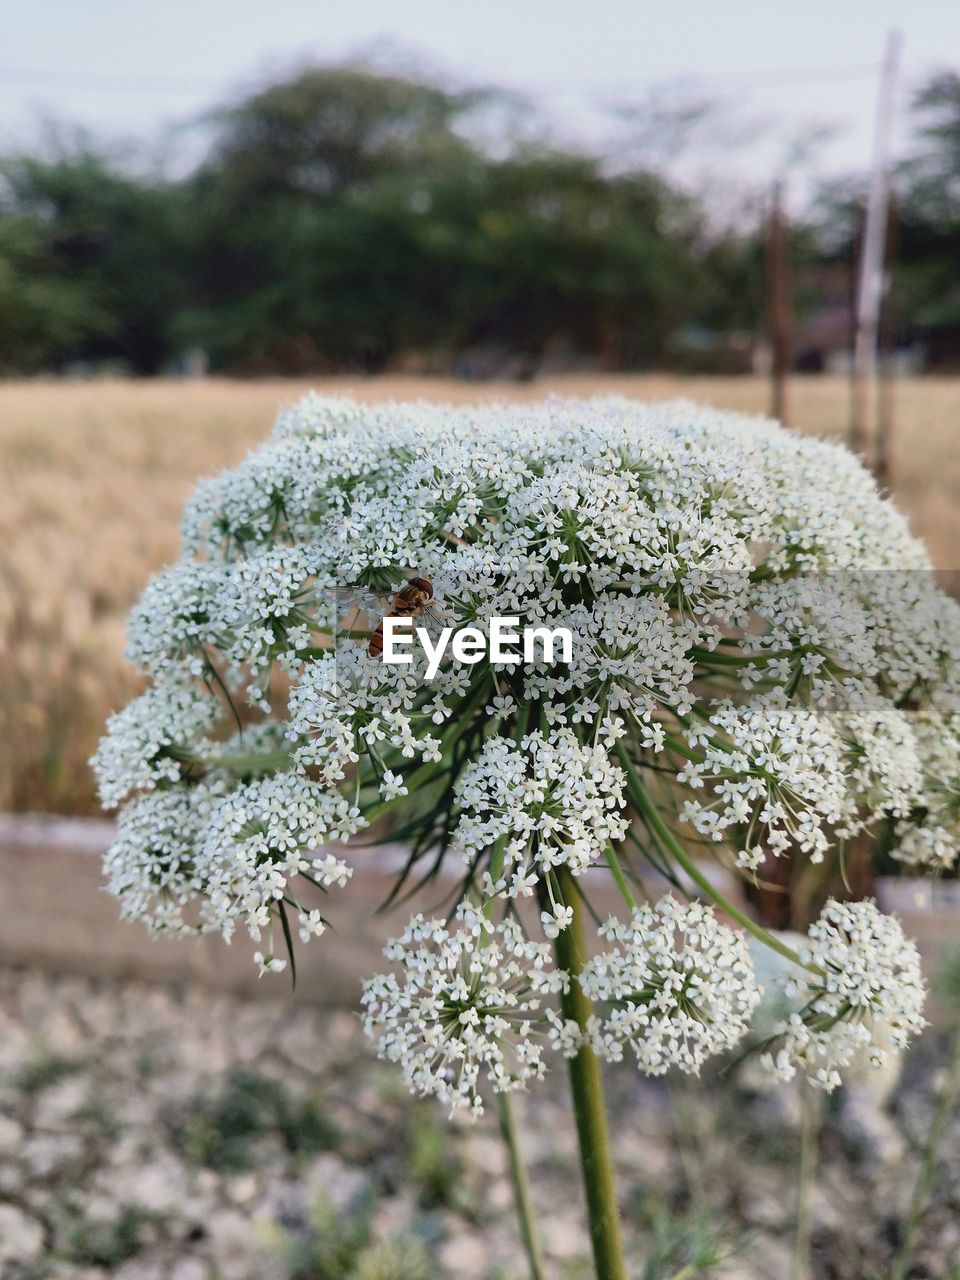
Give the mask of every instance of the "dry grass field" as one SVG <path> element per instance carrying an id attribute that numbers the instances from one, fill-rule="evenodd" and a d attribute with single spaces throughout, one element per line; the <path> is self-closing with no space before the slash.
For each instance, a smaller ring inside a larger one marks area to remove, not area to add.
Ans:
<path id="1" fill-rule="evenodd" d="M 198 383 L 12 383 L 0 388 L 0 809 L 90 812 L 96 808 L 86 764 L 106 714 L 135 690 L 137 680 L 122 659 L 125 614 L 151 573 L 176 555 L 180 511 L 197 478 L 235 463 L 268 433 L 277 407 L 298 398 L 308 383 L 207 381 Z M 899 387 L 896 496 L 944 569 L 957 568 L 960 551 L 960 380 L 914 380 Z M 371 399 L 419 397 L 446 400 L 537 398 L 547 393 L 586 394 L 609 391 L 655 400 L 682 395 L 721 407 L 762 413 L 767 407 L 768 385 L 757 379 L 710 378 L 685 380 L 664 376 L 605 378 L 576 376 L 511 387 L 394 378 L 360 382 L 319 380 L 308 385 Z M 838 379 L 799 379 L 794 386 L 794 414 L 797 428 L 830 436 L 842 433 L 847 419 L 847 385 Z"/>

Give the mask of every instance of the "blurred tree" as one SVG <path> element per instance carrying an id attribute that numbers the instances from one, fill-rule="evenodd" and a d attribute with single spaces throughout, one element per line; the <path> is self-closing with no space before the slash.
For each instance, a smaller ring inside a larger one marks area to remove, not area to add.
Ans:
<path id="1" fill-rule="evenodd" d="M 402 172 L 422 163 L 432 166 L 464 153 L 467 144 L 454 132 L 454 125 L 490 98 L 489 92 L 454 92 L 426 82 L 382 73 L 357 65 L 309 69 L 210 117 L 218 134 L 202 173 L 223 188 L 251 200 L 283 195 L 306 196 L 328 202 L 391 173 Z"/>
<path id="2" fill-rule="evenodd" d="M 183 211 L 176 189 L 166 184 L 146 182 L 122 173 L 117 162 L 79 139 L 66 143 L 55 140 L 46 156 L 13 156 L 0 162 L 0 264 L 8 276 L 28 284 L 24 273 L 29 263 L 32 347 L 36 358 L 55 365 L 67 360 L 121 360 L 139 374 L 157 373 L 171 354 L 171 324 L 188 286 L 182 273 Z M 13 332 L 9 339 L 12 351 L 22 338 Z"/>
<path id="3" fill-rule="evenodd" d="M 191 273 L 198 284 L 197 304 L 178 324 L 182 340 L 203 344 L 218 364 L 294 372 L 330 365 L 375 370 L 400 351 L 420 344 L 432 323 L 424 310 L 443 306 L 423 279 L 423 180 L 468 165 L 474 152 L 453 127 L 491 95 L 448 92 L 438 86 L 351 66 L 306 71 L 212 117 L 217 134 L 209 156 L 188 186 L 197 221 Z"/>
<path id="4" fill-rule="evenodd" d="M 912 106 L 914 129 L 907 155 L 894 175 L 898 202 L 897 252 L 895 261 L 897 329 L 900 340 L 921 339 L 932 366 L 960 366 L 960 74 L 945 71 L 932 77 L 916 92 Z M 849 267 L 857 255 L 856 201 L 863 199 L 863 180 L 841 179 L 823 190 L 813 216 L 820 261 Z"/>
<path id="5" fill-rule="evenodd" d="M 457 200 L 459 218 L 449 220 L 458 233 L 458 257 L 470 266 L 455 282 L 460 343 L 503 342 L 522 355 L 532 373 L 551 341 L 560 341 L 572 352 L 594 353 L 611 369 L 651 362 L 662 356 L 670 333 L 686 312 L 695 282 L 695 220 L 692 205 L 652 175 L 640 173 L 606 177 L 597 158 L 534 149 L 485 167 L 474 179 L 472 204 Z M 441 201 L 441 217 L 454 211 Z"/>
<path id="6" fill-rule="evenodd" d="M 917 143 L 915 151 L 903 167 L 910 202 L 916 217 L 922 215 L 929 224 L 955 228 L 960 220 L 960 73 L 949 71 L 934 75 L 916 94 L 912 109 L 917 123 Z"/>
<path id="7" fill-rule="evenodd" d="M 97 331 L 105 324 L 105 317 L 81 285 L 63 276 L 51 260 L 43 228 L 30 218 L 0 215 L 0 374 L 32 371 L 65 359 L 89 333 Z"/>
<path id="8" fill-rule="evenodd" d="M 653 103 L 625 118 L 629 142 L 610 157 L 533 144 L 536 122 L 513 96 L 496 90 L 458 91 L 424 79 L 349 65 L 305 70 L 206 117 L 208 149 L 196 171 L 176 181 L 135 175 L 119 160 L 81 138 L 53 139 L 39 154 L 0 158 L 0 367 L 9 371 L 117 359 L 138 373 L 157 373 L 188 347 L 202 346 L 214 367 L 239 372 L 376 371 L 411 355 L 433 368 L 533 374 L 545 359 L 590 360 L 606 369 L 668 363 L 698 369 L 746 367 L 752 338 L 763 329 L 761 207 L 741 201 L 737 218 L 726 217 L 713 189 L 674 180 L 670 155 L 721 129 L 725 119 L 707 102 Z M 932 79 L 916 98 L 916 146 L 903 174 L 899 312 L 911 330 L 960 322 L 960 198 L 960 76 L 945 73 Z M 816 311 L 842 278 L 851 253 L 850 189 L 836 188 L 810 222 L 795 221 L 792 240 L 799 311 Z"/>
<path id="9" fill-rule="evenodd" d="M 913 153 L 902 167 L 899 240 L 901 270 L 898 288 L 898 308 L 910 329 L 922 337 L 934 363 L 960 367 L 960 74 L 946 71 L 931 78 L 918 92 L 912 106 L 918 129 Z"/>
<path id="10" fill-rule="evenodd" d="M 209 158 L 191 184 L 199 226 L 193 277 L 200 283 L 200 305 L 181 318 L 180 340 L 206 346 L 217 365 L 293 372 L 329 365 L 375 371 L 404 352 L 447 353 L 492 344 L 513 353 L 519 367 L 533 372 L 551 342 L 596 355 L 613 368 L 661 358 L 674 324 L 688 312 L 697 284 L 695 204 L 649 173 L 607 175 L 600 158 L 535 148 L 501 147 L 497 155 L 469 140 L 471 114 L 494 104 L 495 92 L 458 94 L 427 84 L 349 67 L 306 72 L 214 117 L 218 134 Z"/>

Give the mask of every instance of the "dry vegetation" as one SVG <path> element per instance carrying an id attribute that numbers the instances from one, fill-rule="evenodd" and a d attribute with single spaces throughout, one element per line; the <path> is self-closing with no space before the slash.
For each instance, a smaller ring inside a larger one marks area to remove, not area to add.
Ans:
<path id="1" fill-rule="evenodd" d="M 124 615 L 151 573 L 176 555 L 180 510 L 196 479 L 237 461 L 267 434 L 277 407 L 298 397 L 308 385 L 288 382 L 210 383 L 17 383 L 0 386 L 0 733 L 0 808 L 87 812 L 96 808 L 86 763 L 105 715 L 132 694 L 137 681 L 122 659 Z M 896 497 L 945 570 L 957 567 L 960 528 L 960 381 L 916 380 L 899 388 Z M 757 379 L 680 379 L 654 376 L 617 378 L 567 377 L 520 388 L 404 379 L 311 383 L 320 390 L 351 391 L 364 398 L 417 397 L 455 400 L 538 397 L 551 390 L 574 395 L 614 390 L 633 396 L 659 399 L 683 395 L 719 406 L 760 413 L 767 407 L 767 385 Z M 842 433 L 847 417 L 847 386 L 840 380 L 810 379 L 796 383 L 794 401 L 797 427 L 822 434 Z"/>

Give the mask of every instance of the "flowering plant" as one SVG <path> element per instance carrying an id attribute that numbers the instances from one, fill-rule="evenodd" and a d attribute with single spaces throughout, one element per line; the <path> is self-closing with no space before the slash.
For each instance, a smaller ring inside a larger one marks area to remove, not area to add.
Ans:
<path id="1" fill-rule="evenodd" d="M 645 406 L 619 399 L 506 406 L 369 405 L 312 397 L 281 415 L 272 440 L 236 469 L 201 484 L 184 517 L 184 559 L 152 581 L 132 615 L 128 655 L 153 679 L 148 691 L 112 718 L 94 762 L 105 806 L 123 805 L 106 872 L 125 913 L 161 933 L 247 932 L 262 971 L 278 970 L 326 926 L 326 905 L 351 877 L 348 841 L 399 812 L 411 852 L 402 878 L 430 876 L 445 855 L 462 869 L 460 889 L 449 919 L 414 918 L 385 953 L 396 969 L 366 982 L 363 1023 L 414 1090 L 475 1115 L 494 1092 L 514 1141 L 508 1094 L 542 1075 L 552 1056 L 569 1059 L 598 1272 L 623 1275 L 597 1059 L 635 1061 L 644 1072 L 694 1071 L 745 1036 L 760 995 L 743 930 L 787 958 L 795 1010 L 763 1045 L 763 1063 L 781 1079 L 799 1072 L 829 1090 L 861 1050 L 876 1064 L 922 1026 L 923 985 L 915 946 L 870 902 L 830 902 L 797 950 L 726 899 L 705 869 L 708 857 L 749 881 L 771 857 L 801 868 L 841 863 L 846 840 L 881 839 L 894 856 L 941 869 L 954 864 L 960 815 L 960 606 L 936 589 L 925 552 L 855 458 L 840 447 L 790 434 L 775 424 L 680 404 Z M 423 623 L 482 626 L 495 617 L 570 628 L 570 661 L 441 663 L 429 680 L 419 659 L 392 667 L 370 642 L 377 617 L 412 573 L 433 592 Z M 604 874 L 623 898 L 623 911 L 587 940 L 583 904 Z M 674 890 L 649 902 L 645 865 Z M 540 1269 L 529 1219 L 524 1224 L 534 1274 Z"/>

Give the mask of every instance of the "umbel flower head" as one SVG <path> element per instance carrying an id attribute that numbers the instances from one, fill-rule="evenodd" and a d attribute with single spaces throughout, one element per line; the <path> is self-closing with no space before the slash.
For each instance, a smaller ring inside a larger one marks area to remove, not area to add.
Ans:
<path id="1" fill-rule="evenodd" d="M 839 824 L 848 808 L 840 743 L 830 722 L 805 707 L 790 706 L 780 689 L 738 705 L 726 700 L 715 704 L 706 723 L 696 723 L 688 733 L 692 754 L 679 775 L 680 781 L 696 791 L 709 786 L 710 801 L 687 800 L 683 814 L 699 832 L 719 842 L 731 826 L 745 830 L 737 860 L 746 867 L 759 867 L 767 850 L 778 855 L 796 847 L 814 862 L 821 862 L 830 843 L 827 826 Z"/>
<path id="2" fill-rule="evenodd" d="M 485 1080 L 496 1092 L 516 1090 L 544 1074 L 543 1043 L 546 1020 L 541 1011 L 544 995 L 557 993 L 567 982 L 567 975 L 551 966 L 549 945 L 526 940 L 517 922 L 508 919 L 496 926 L 477 908 L 460 909 L 453 930 L 442 921 L 413 917 L 402 936 L 389 944 L 384 955 L 400 965 L 400 976 L 391 973 L 366 980 L 362 999 L 365 1031 L 377 1035 L 380 1054 L 399 1064 L 412 1092 L 435 1096 L 453 1112 L 464 1108 L 477 1115 L 483 1110 L 480 1085 Z"/>
<path id="3" fill-rule="evenodd" d="M 325 889 L 346 884 L 352 869 L 330 853 L 319 855 L 318 848 L 331 839 L 348 837 L 358 825 L 347 801 L 291 771 L 228 788 L 220 780 L 190 789 L 181 787 L 150 791 L 126 807 L 120 817 L 117 840 L 107 855 L 106 868 L 111 891 L 120 899 L 125 917 L 142 919 L 155 932 L 188 933 L 218 931 L 229 941 L 240 923 L 255 941 L 270 932 L 279 904 L 290 897 L 292 880 L 304 876 Z M 303 909 L 292 903 L 299 928 L 309 937 L 323 932 L 317 908 Z M 280 957 L 274 956 L 273 970 L 285 967 Z"/>
<path id="4" fill-rule="evenodd" d="M 761 993 L 754 975 L 749 948 L 744 937 L 721 923 L 710 907 L 697 901 L 684 905 L 668 894 L 655 905 L 637 908 L 627 923 L 612 918 L 597 931 L 604 940 L 614 943 L 585 964 L 580 980 L 585 991 L 604 1011 L 593 1019 L 588 1035 L 595 1050 L 608 1060 L 618 1061 L 628 1045 L 645 1074 L 660 1075 L 672 1067 L 697 1075 L 707 1057 L 733 1047 L 744 1036 Z"/>
<path id="5" fill-rule="evenodd" d="M 904 861 L 946 870 L 955 864 L 957 844 L 960 837 L 960 714 L 955 709 L 946 715 L 935 707 L 916 717 L 917 769 L 923 774 L 919 790 L 922 797 L 922 806 L 917 821 L 911 821 L 912 814 L 900 826 L 901 840 L 895 852 Z"/>
<path id="6" fill-rule="evenodd" d="M 780 1079 L 789 1079 L 799 1070 L 815 1085 L 829 1092 L 841 1084 L 841 1072 L 860 1056 L 872 1067 L 881 1067 L 888 1053 L 902 1050 L 925 1024 L 922 1012 L 926 992 L 916 945 L 906 937 L 897 918 L 881 913 L 872 901 L 846 903 L 830 900 L 810 930 L 800 954 L 805 966 L 789 978 L 786 995 L 800 1006 L 776 1031 L 773 1050 L 764 1057 L 764 1065 Z"/>
<path id="7" fill-rule="evenodd" d="M 687 857 L 719 859 L 750 877 L 770 855 L 816 865 L 853 832 L 866 842 L 879 830 L 902 859 L 950 870 L 956 862 L 960 801 L 960 609 L 936 587 L 925 552 L 857 459 L 839 446 L 786 432 L 776 424 L 682 403 L 645 406 L 622 398 L 485 406 L 376 405 L 310 397 L 281 415 L 272 438 L 238 467 L 201 483 L 183 518 L 183 558 L 151 582 L 131 617 L 128 652 L 149 681 L 147 691 L 111 719 L 94 761 L 104 806 L 121 810 L 107 876 L 127 915 L 158 931 L 246 933 L 262 973 L 282 968 L 288 949 L 323 934 L 354 863 L 348 842 L 375 823 L 403 829 L 413 884 L 445 863 L 457 870 L 466 913 L 452 930 L 422 922 L 395 953 L 404 971 L 393 995 L 416 1006 L 427 971 L 446 973 L 463 1003 L 449 1042 L 435 1031 L 437 1059 L 417 1037 L 429 1026 L 449 1028 L 450 1008 L 424 1004 L 416 1026 L 399 1005 L 383 1049 L 402 1043 L 416 1059 L 415 1084 L 474 1105 L 483 1079 L 499 1089 L 540 1073 L 542 1045 L 577 1053 L 582 1030 L 535 1003 L 564 980 L 542 944 L 563 943 L 575 900 L 606 874 L 627 901 L 648 860 L 671 874 Z M 646 1069 L 696 1068 L 742 1033 L 755 999 L 739 938 L 701 905 L 667 902 L 607 931 L 608 954 L 583 979 L 600 1004 L 591 1036 L 608 1055 L 630 1050 Z M 571 652 L 561 659 L 458 663 L 447 649 L 431 672 L 416 645 L 409 665 L 389 665 L 370 640 L 411 577 L 433 584 L 425 629 L 484 627 L 495 617 L 570 632 Z M 849 1026 L 864 1043 L 889 1017 L 848 1018 L 846 1006 L 829 1029 L 800 1020 L 782 1059 L 841 1071 Z M 834 962 L 862 989 L 860 938 L 843 931 Z M 911 947 L 881 916 L 872 932 L 889 964 Z M 824 940 L 813 932 L 807 969 L 821 1002 L 834 994 L 819 988 Z M 368 1020 L 391 1019 L 386 978 L 367 997 Z"/>
<path id="8" fill-rule="evenodd" d="M 506 857 L 512 869 L 510 893 L 527 891 L 555 866 L 567 865 L 576 876 L 601 857 L 608 841 L 622 839 L 625 831 L 622 769 L 610 761 L 606 747 L 582 744 L 570 729 L 556 729 L 545 735 L 538 731 L 524 737 L 518 745 L 499 736 L 487 740 L 476 761 L 464 770 L 457 787 L 464 814 L 455 832 L 455 844 L 464 856 L 471 859 L 502 838 L 507 840 Z"/>

